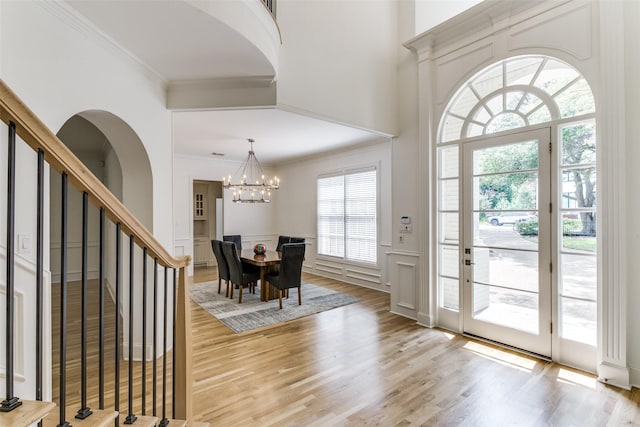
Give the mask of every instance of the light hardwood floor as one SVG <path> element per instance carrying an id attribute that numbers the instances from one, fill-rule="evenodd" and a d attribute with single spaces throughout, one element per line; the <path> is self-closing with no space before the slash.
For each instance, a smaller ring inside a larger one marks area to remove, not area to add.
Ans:
<path id="1" fill-rule="evenodd" d="M 453 426 L 571 426 L 640 425 L 640 391 L 625 391 L 596 382 L 592 375 L 497 347 L 441 330 L 417 326 L 414 321 L 389 313 L 389 294 L 306 274 L 305 280 L 360 297 L 360 302 L 258 331 L 237 335 L 196 304 L 192 302 L 194 374 L 194 415 L 197 420 L 210 422 L 212 426 Z M 209 281 L 216 277 L 215 269 L 196 269 L 194 282 Z"/>

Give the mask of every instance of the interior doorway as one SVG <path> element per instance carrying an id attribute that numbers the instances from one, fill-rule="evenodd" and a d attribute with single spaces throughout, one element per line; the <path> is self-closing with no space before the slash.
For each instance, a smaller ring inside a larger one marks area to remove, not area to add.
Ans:
<path id="1" fill-rule="evenodd" d="M 223 230 L 223 203 L 222 182 L 216 181 L 193 180 L 193 250 L 194 258 L 193 260 L 194 268 L 210 267 L 217 267 L 215 258 L 211 248 L 211 240 L 222 240 Z"/>

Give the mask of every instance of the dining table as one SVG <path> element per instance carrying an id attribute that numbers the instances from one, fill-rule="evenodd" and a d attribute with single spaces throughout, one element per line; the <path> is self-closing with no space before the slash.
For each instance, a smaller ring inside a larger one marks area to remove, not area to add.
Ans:
<path id="1" fill-rule="evenodd" d="M 273 287 L 274 292 L 270 292 L 269 288 L 272 287 L 266 285 L 265 277 L 270 267 L 280 264 L 281 258 L 281 253 L 276 251 L 268 250 L 262 254 L 258 254 L 254 253 L 253 249 L 244 249 L 240 251 L 240 257 L 242 262 L 259 267 L 260 281 L 260 297 L 261 301 L 267 301 L 270 299 L 277 298 L 277 290 Z"/>

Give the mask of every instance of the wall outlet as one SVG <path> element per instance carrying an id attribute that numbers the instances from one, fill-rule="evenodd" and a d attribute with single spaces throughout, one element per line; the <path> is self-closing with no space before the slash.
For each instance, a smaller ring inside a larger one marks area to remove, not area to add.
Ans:
<path id="1" fill-rule="evenodd" d="M 27 255 L 31 254 L 32 246 L 32 242 L 31 235 L 29 234 L 18 234 L 18 253 L 20 254 Z"/>

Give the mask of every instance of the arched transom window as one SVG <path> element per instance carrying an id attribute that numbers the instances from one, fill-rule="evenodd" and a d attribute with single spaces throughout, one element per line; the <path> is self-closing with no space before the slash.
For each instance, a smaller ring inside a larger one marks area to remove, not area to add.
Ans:
<path id="1" fill-rule="evenodd" d="M 552 121 L 595 112 L 594 99 L 588 83 L 576 70 L 567 64 L 558 60 L 542 56 L 527 56 L 509 59 L 493 65 L 479 73 L 465 84 L 452 99 L 441 123 L 439 142 L 443 143 Z"/>

